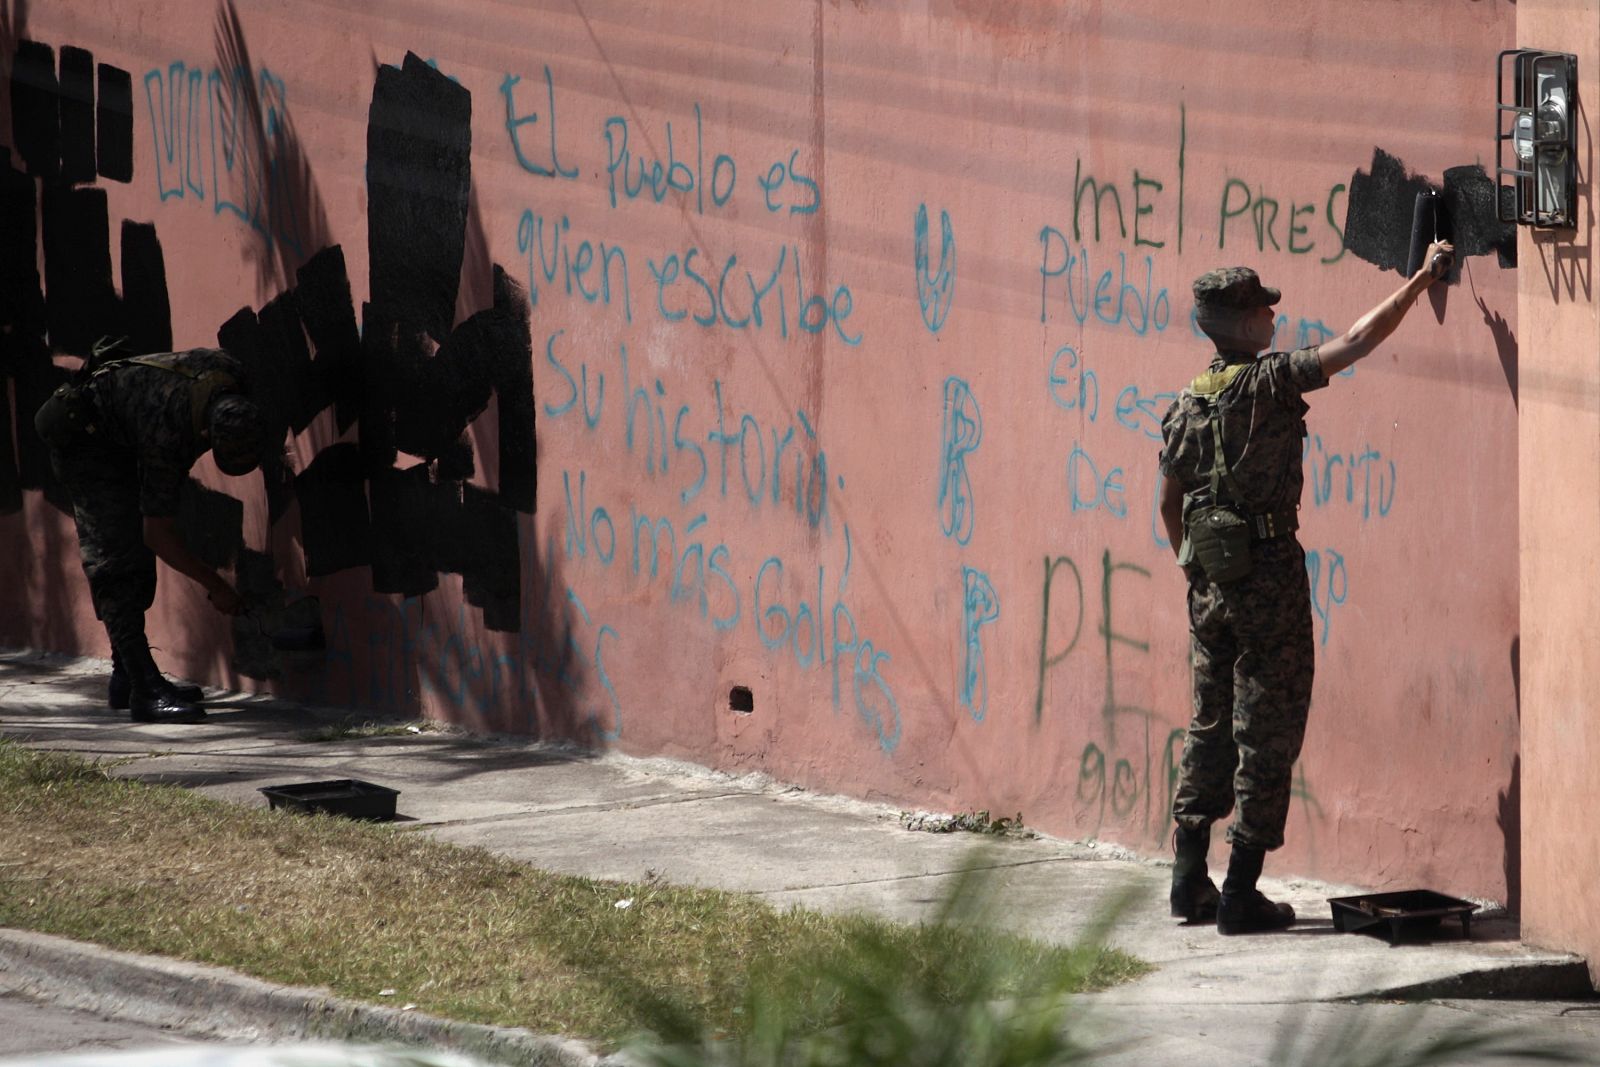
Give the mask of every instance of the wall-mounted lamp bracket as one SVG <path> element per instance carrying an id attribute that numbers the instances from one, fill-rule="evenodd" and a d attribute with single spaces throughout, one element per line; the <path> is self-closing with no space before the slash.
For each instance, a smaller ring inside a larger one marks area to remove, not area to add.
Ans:
<path id="1" fill-rule="evenodd" d="M 1576 130 L 1577 58 L 1574 54 L 1528 49 L 1513 49 L 1500 52 L 1497 65 L 1496 160 L 1497 186 L 1503 177 L 1513 178 L 1513 185 L 1502 186 L 1498 202 L 1499 220 L 1543 228 L 1574 228 L 1576 224 Z M 1505 166 L 1504 149 L 1509 141 L 1516 166 Z"/>

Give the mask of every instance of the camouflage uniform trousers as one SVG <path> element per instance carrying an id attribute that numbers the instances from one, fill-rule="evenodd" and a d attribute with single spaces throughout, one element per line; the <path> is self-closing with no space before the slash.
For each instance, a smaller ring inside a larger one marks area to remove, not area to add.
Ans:
<path id="1" fill-rule="evenodd" d="M 129 654 L 147 648 L 144 616 L 154 599 L 157 580 L 155 556 L 144 540 L 137 462 L 111 445 L 85 437 L 68 448 L 51 448 L 51 459 L 57 476 L 71 494 L 83 568 L 87 577 L 96 614 L 104 624 L 114 650 L 126 660 Z"/>
<path id="2" fill-rule="evenodd" d="M 1238 808 L 1227 839 L 1245 847 L 1271 851 L 1281 846 L 1291 797 L 1293 767 L 1302 747 L 1312 687 L 1315 651 L 1305 554 L 1293 537 L 1253 545 L 1254 569 L 1241 581 L 1218 586 L 1193 573 L 1188 594 L 1191 630 L 1194 713 L 1186 738 L 1172 814 L 1187 829 L 1203 829 Z"/>

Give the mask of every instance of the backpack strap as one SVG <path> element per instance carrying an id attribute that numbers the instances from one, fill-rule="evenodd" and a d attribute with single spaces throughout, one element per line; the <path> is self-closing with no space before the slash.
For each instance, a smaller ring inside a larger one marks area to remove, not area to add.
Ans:
<path id="1" fill-rule="evenodd" d="M 178 362 L 179 353 L 161 353 L 131 357 L 105 365 L 105 370 L 120 365 L 135 364 L 162 370 L 179 375 L 194 383 L 190 391 L 190 411 L 193 430 L 197 437 L 208 429 L 207 417 L 211 402 L 218 393 L 239 393 L 239 384 L 232 374 L 220 368 L 212 368 L 198 372 Z"/>
<path id="2" fill-rule="evenodd" d="M 1221 501 L 1221 490 L 1225 487 L 1229 499 L 1236 505 L 1243 506 L 1243 499 L 1233 479 L 1225 457 L 1222 429 L 1223 416 L 1217 398 L 1238 376 L 1247 364 L 1239 363 L 1230 365 L 1219 371 L 1208 371 L 1198 376 L 1191 382 L 1190 389 L 1207 413 L 1213 440 L 1213 458 L 1210 489 L 1213 500 Z"/>

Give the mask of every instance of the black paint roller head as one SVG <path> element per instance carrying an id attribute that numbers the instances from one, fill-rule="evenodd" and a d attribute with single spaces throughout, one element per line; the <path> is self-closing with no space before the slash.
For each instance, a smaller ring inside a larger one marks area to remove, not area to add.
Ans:
<path id="1" fill-rule="evenodd" d="M 1406 271 L 1406 277 L 1410 278 L 1427 265 L 1424 261 L 1429 246 L 1433 241 L 1451 241 L 1449 213 L 1436 192 L 1429 190 L 1417 193 L 1414 204 L 1413 217 Z M 1446 264 L 1445 269 L 1450 270 L 1450 264 Z"/>

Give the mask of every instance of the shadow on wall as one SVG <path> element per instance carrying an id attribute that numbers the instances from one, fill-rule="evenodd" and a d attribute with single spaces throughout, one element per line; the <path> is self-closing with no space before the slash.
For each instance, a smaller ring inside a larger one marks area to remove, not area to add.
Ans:
<path id="1" fill-rule="evenodd" d="M 215 30 L 216 70 L 232 80 L 231 93 L 213 93 L 221 124 L 243 141 L 235 157 L 244 171 L 257 171 L 242 176 L 246 188 L 257 190 L 272 217 L 263 220 L 269 240 L 247 242 L 244 247 L 256 268 L 259 294 L 287 287 L 294 270 L 312 251 L 332 243 L 328 221 L 312 170 L 281 95 L 263 94 L 277 82 L 269 73 L 253 64 L 244 31 L 233 0 L 224 0 L 218 5 Z"/>
<path id="2" fill-rule="evenodd" d="M 533 543 L 537 448 L 527 293 L 490 257 L 471 182 L 471 92 L 413 54 L 376 70 L 367 135 L 369 301 L 356 312 L 341 246 L 328 243 L 306 258 L 282 240 L 259 251 L 259 279 L 282 288 L 259 309 L 243 307 L 221 325 L 217 342 L 241 361 L 273 440 L 290 443 L 301 464 L 270 448 L 259 470 L 271 527 L 265 553 L 245 546 L 241 500 L 190 480 L 178 522 L 195 553 L 215 567 L 232 567 L 248 602 L 281 607 L 308 590 L 329 601 L 327 655 L 319 670 L 286 669 L 254 622 L 236 620 L 232 646 L 198 596 L 168 655 L 192 665 L 227 664 L 232 677 L 271 679 L 307 698 L 324 694 L 383 713 L 416 715 L 431 692 L 447 715 L 478 727 L 603 740 L 607 716 L 581 714 L 575 703 L 593 661 L 573 637 L 586 615 Z M 98 112 L 91 55 L 24 39 L 16 7 L 7 6 L 4 31 L 16 37 L 10 109 L 21 170 L 0 154 L 0 362 L 17 395 L 17 451 L 0 462 L 0 507 L 20 509 L 23 489 L 41 489 L 62 507 L 44 451 L 31 431 L 31 413 L 64 375 L 49 352 L 85 350 L 99 336 L 129 336 L 125 349 L 146 351 L 173 346 L 164 265 L 154 227 L 124 223 L 120 295 L 113 286 L 105 189 L 79 187 L 98 176 L 131 181 L 131 78 L 101 64 Z M 256 190 L 291 180 L 297 195 L 270 198 L 314 207 L 302 232 L 317 237 L 324 226 L 312 170 L 263 72 L 255 71 L 240 14 L 226 1 L 217 10 L 218 67 L 233 72 L 232 119 L 258 144 Z M 75 649 L 69 613 L 57 613 L 21 640 L 54 648 Z M 460 575 L 462 597 L 482 618 L 450 599 L 449 618 L 425 618 L 442 574 Z M 299 547 L 305 562 L 304 590 L 286 588 L 280 554 Z M 68 538 L 58 525 L 38 545 L 62 567 L 69 565 Z M 43 244 L 44 277 L 33 267 Z"/>
<path id="3" fill-rule="evenodd" d="M 1508 323 L 1500 312 L 1490 309 L 1484 299 L 1474 292 L 1475 303 L 1483 317 L 1484 324 L 1488 327 L 1495 347 L 1497 357 L 1505 376 L 1514 407 L 1519 407 L 1519 357 L 1518 342 Z"/>
<path id="4" fill-rule="evenodd" d="M 1514 915 L 1520 915 L 1521 889 L 1521 807 L 1520 736 L 1507 788 L 1498 793 L 1497 823 L 1502 833 L 1504 844 L 1503 868 L 1507 890 L 1507 910 Z M 1520 635 L 1513 638 L 1510 648 L 1510 667 L 1516 704 L 1516 712 L 1520 735 L 1521 706 Z"/>
<path id="5" fill-rule="evenodd" d="M 1577 163 L 1577 195 L 1580 206 L 1577 212 L 1582 221 L 1574 230 L 1532 230 L 1533 241 L 1554 303 L 1581 301 L 1590 304 L 1594 299 L 1592 237 L 1596 223 L 1592 182 L 1594 155 L 1594 134 L 1584 99 L 1580 94 L 1577 102 L 1578 124 L 1583 143 Z"/>

